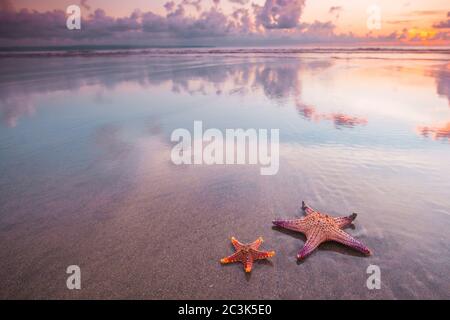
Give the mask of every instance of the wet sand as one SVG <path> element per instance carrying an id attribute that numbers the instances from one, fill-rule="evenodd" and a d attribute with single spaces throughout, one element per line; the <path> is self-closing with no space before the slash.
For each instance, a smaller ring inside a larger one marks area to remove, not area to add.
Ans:
<path id="1" fill-rule="evenodd" d="M 0 185 L 0 299 L 95 298 L 164 299 L 449 299 L 450 240 L 448 143 L 421 137 L 413 129 L 406 134 L 390 124 L 374 128 L 390 139 L 381 144 L 362 127 L 335 126 L 328 116 L 307 120 L 304 107 L 299 107 L 299 99 L 307 104 L 309 82 L 303 82 L 300 90 L 294 90 L 291 85 L 261 87 L 262 94 L 244 90 L 242 95 L 261 104 L 259 111 L 245 99 L 228 114 L 220 103 L 233 105 L 232 96 L 244 81 L 242 59 L 227 61 L 236 68 L 232 83 L 215 78 L 224 67 L 206 68 L 208 60 L 184 71 L 180 68 L 161 71 L 138 89 L 126 82 L 138 78 L 137 74 L 119 72 L 124 65 L 104 69 L 105 78 L 99 86 L 90 66 L 74 78 L 75 87 L 69 92 L 60 81 L 59 88 L 54 88 L 56 75 L 44 76 L 48 86 L 43 98 L 29 92 L 43 85 L 26 78 L 11 80 L 3 75 L 1 89 L 14 92 L 15 86 L 21 86 L 22 96 L 36 102 L 34 115 L 17 114 L 15 127 L 5 120 L 0 141 L 2 159 Z M 170 162 L 171 143 L 168 138 L 173 128 L 188 127 L 203 114 L 212 128 L 232 124 L 245 127 L 252 121 L 262 127 L 273 125 L 259 118 L 260 112 L 264 116 L 272 114 L 280 128 L 289 131 L 280 141 L 280 172 L 274 176 L 260 176 L 258 166 L 176 166 Z M 301 200 L 334 216 L 359 213 L 353 227 L 345 230 L 372 249 L 374 255 L 367 257 L 336 243 L 325 243 L 302 263 L 296 262 L 296 254 L 306 240 L 303 235 L 271 227 L 274 218 L 301 216 Z M 268 262 L 255 263 L 251 274 L 245 274 L 241 264 L 220 265 L 219 260 L 232 253 L 231 235 L 247 243 L 262 235 L 265 241 L 260 249 L 275 250 L 277 254 Z M 181 94 L 155 79 L 176 79 L 202 79 L 204 87 L 190 88 L 189 94 Z M 299 57 L 268 68 L 272 81 L 277 84 L 299 65 Z M 66 289 L 66 267 L 73 264 L 81 266 L 82 290 Z M 373 263 L 381 268 L 381 290 L 368 290 L 366 268 Z M 146 90 L 165 93 L 144 108 L 135 105 Z M 73 95 L 82 96 L 89 108 L 63 99 Z M 136 97 L 124 112 L 122 96 Z M 317 134 L 330 131 L 337 141 L 331 142 Z M 14 109 L 4 99 L 2 103 L 3 116 Z M 38 107 L 39 101 L 58 101 L 55 106 Z M 409 139 L 406 147 L 399 147 L 395 139 Z M 368 112 L 368 130 L 377 117 Z M 297 137 L 296 126 L 304 126 L 306 132 Z M 315 105 L 320 115 L 333 113 Z M 267 65 L 258 58 L 255 63 L 259 69 Z M 362 136 L 370 145 L 355 143 Z M 302 67 L 307 78 L 312 67 Z M 107 79 L 113 79 L 118 82 L 108 86 Z M 431 87 L 428 94 L 436 94 L 436 87 Z M 136 135 L 136 122 L 142 130 Z M 444 83 L 448 86 L 448 76 L 445 72 Z M 310 126 L 320 127 L 310 132 Z M 291 121 L 294 114 L 300 119 Z M 223 96 L 215 96 L 222 89 Z"/>

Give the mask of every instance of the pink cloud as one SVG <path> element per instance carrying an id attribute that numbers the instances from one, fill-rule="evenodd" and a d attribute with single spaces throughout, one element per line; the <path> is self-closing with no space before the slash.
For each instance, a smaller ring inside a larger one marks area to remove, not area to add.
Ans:
<path id="1" fill-rule="evenodd" d="M 256 17 L 257 23 L 262 25 L 267 29 L 289 29 L 297 27 L 300 21 L 300 17 L 303 11 L 305 4 L 305 0 L 266 0 L 265 4 L 262 7 L 255 5 L 254 6 L 256 13 Z"/>
<path id="2" fill-rule="evenodd" d="M 202 8 L 201 6 L 202 0 L 182 0 L 182 4 L 185 5 L 194 7 L 197 12 L 200 12 Z"/>
<path id="3" fill-rule="evenodd" d="M 449 29 L 450 27 L 450 12 L 447 12 L 447 19 L 439 22 L 433 25 L 434 28 L 443 29 Z"/>
<path id="4" fill-rule="evenodd" d="M 174 1 L 168 1 L 170 2 L 166 2 L 164 5 L 164 8 L 168 11 L 172 11 L 175 7 L 176 5 Z"/>
<path id="5" fill-rule="evenodd" d="M 340 6 L 331 6 L 329 10 L 329 12 L 330 14 L 335 16 L 336 19 L 339 19 L 341 11 L 342 11 L 342 7 Z"/>

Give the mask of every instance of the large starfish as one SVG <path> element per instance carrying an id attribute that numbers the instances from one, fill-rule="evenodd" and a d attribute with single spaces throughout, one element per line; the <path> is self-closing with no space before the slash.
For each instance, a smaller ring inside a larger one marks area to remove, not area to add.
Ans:
<path id="1" fill-rule="evenodd" d="M 306 235 L 307 240 L 302 249 L 298 252 L 297 257 L 299 259 L 303 259 L 307 256 L 322 243 L 326 241 L 335 241 L 341 243 L 357 250 L 367 255 L 371 255 L 371 252 L 365 245 L 342 230 L 346 226 L 350 225 L 357 215 L 356 213 L 345 217 L 330 217 L 329 215 L 318 212 L 307 205 L 302 200 L 302 208 L 307 216 L 298 219 L 284 220 L 274 220 L 273 224 L 277 226 L 302 233 Z"/>
<path id="2" fill-rule="evenodd" d="M 224 264 L 238 262 L 242 262 L 244 265 L 244 269 L 247 273 L 251 271 L 254 260 L 266 259 L 271 257 L 275 255 L 274 251 L 265 252 L 267 251 L 259 251 L 258 249 L 263 241 L 262 236 L 252 243 L 248 244 L 243 244 L 239 242 L 236 238 L 232 237 L 231 241 L 236 251 L 235 253 L 227 257 L 220 260 L 220 262 Z"/>

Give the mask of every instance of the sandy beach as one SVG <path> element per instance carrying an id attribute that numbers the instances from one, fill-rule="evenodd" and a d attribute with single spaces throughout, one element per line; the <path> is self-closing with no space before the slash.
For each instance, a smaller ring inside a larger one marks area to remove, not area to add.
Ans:
<path id="1" fill-rule="evenodd" d="M 450 259 L 450 153 L 448 124 L 450 120 L 450 80 L 448 52 L 386 52 L 251 52 L 204 53 L 199 49 L 194 53 L 168 54 L 164 52 L 106 56 L 0 57 L 0 299 L 9 299 L 327 299 L 450 299 L 449 283 Z M 208 128 L 280 128 L 280 169 L 275 176 L 261 176 L 258 165 L 176 165 L 171 162 L 171 132 L 178 128 L 191 129 L 195 120 L 201 120 Z M 271 227 L 275 218 L 302 217 L 301 200 L 335 217 L 358 213 L 353 227 L 345 230 L 374 251 L 369 258 L 337 243 L 326 243 L 301 263 L 295 257 L 305 241 L 304 235 Z M 245 274 L 241 264 L 220 265 L 220 259 L 233 253 L 230 236 L 249 243 L 261 235 L 265 240 L 260 249 L 277 251 L 272 259 L 254 264 L 252 274 Z M 82 290 L 66 289 L 66 267 L 73 264 L 81 267 Z M 381 267 L 381 290 L 369 290 L 366 286 L 368 265 Z"/>

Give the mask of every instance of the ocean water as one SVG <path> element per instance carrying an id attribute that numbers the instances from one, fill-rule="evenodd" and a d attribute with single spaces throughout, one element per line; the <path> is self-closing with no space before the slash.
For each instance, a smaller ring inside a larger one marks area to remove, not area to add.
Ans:
<path id="1" fill-rule="evenodd" d="M 332 299 L 450 298 L 450 109 L 450 51 L 319 50 L 221 50 L 197 49 L 43 54 L 6 54 L 0 58 L 0 269 L 0 298 L 215 298 Z M 174 165 L 171 161 L 171 133 L 178 128 L 192 129 L 195 120 L 201 120 L 205 128 L 280 129 L 280 163 L 277 175 L 261 177 L 258 165 Z M 354 227 L 346 230 L 374 251 L 368 258 L 338 244 L 326 243 L 300 264 L 295 255 L 306 239 L 301 235 L 272 228 L 272 219 L 301 216 L 300 206 L 302 199 L 320 211 L 336 216 L 358 212 Z M 277 251 L 271 262 L 255 263 L 251 275 L 245 275 L 241 264 L 221 266 L 218 260 L 234 252 L 228 239 L 232 236 L 249 243 L 261 235 L 266 240 L 261 248 Z M 82 269 L 82 290 L 71 291 L 66 288 L 67 266 L 76 264 Z M 366 285 L 368 265 L 380 266 L 381 290 L 369 290 Z"/>

